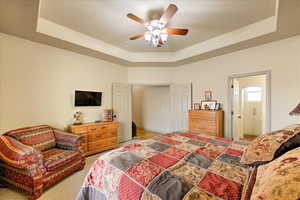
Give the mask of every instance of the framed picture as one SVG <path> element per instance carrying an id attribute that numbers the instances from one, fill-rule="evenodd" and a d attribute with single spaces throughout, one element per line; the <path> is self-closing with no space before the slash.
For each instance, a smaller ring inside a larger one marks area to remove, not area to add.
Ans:
<path id="1" fill-rule="evenodd" d="M 212 91 L 205 91 L 205 101 L 212 101 Z"/>
<path id="2" fill-rule="evenodd" d="M 222 104 L 218 103 L 217 102 L 215 110 L 220 110 L 221 109 L 221 105 Z"/>
<path id="3" fill-rule="evenodd" d="M 200 103 L 194 103 L 194 110 L 200 110 Z"/>
<path id="4" fill-rule="evenodd" d="M 205 110 L 206 104 L 208 106 L 209 110 L 215 110 L 216 109 L 217 101 L 208 101 L 204 100 L 206 101 L 201 101 L 201 110 Z"/>

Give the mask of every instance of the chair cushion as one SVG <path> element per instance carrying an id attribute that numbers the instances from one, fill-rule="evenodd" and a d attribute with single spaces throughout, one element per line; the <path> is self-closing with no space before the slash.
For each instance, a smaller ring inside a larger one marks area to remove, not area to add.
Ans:
<path id="1" fill-rule="evenodd" d="M 42 151 L 52 148 L 56 146 L 56 142 L 53 130 L 52 128 L 46 125 L 43 125 L 39 126 L 29 127 L 13 130 L 6 133 L 4 135 L 8 135 L 14 138 L 22 143 L 26 145 L 31 146 L 36 149 Z"/>
<path id="2" fill-rule="evenodd" d="M 53 148 L 42 152 L 43 157 L 44 161 L 44 165 L 47 170 L 48 171 L 52 171 L 64 166 L 66 166 L 71 162 L 78 159 L 78 160 L 81 159 L 81 156 L 79 151 L 66 150 L 55 148 Z"/>

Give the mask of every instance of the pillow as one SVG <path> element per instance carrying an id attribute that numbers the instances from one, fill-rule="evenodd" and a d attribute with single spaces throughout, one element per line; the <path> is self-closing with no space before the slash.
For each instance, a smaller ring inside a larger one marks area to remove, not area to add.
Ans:
<path id="1" fill-rule="evenodd" d="M 282 130 L 262 135 L 253 140 L 246 150 L 244 152 L 241 159 L 241 164 L 247 164 L 251 166 L 258 166 L 266 163 L 282 155 L 288 151 L 300 146 L 300 142 L 299 138 L 300 132 L 300 124 L 296 125 L 290 126 Z"/>
<path id="2" fill-rule="evenodd" d="M 252 192 L 251 196 L 251 200 L 261 200 L 265 199 L 279 200 L 295 200 L 300 198 L 300 147 L 295 149 L 288 152 L 282 156 L 271 162 L 265 165 L 259 166 L 257 170 L 257 174 L 255 183 Z"/>

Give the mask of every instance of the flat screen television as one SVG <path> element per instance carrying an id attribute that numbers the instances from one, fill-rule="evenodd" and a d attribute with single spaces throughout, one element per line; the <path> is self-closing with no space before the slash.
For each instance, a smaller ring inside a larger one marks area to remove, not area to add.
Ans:
<path id="1" fill-rule="evenodd" d="M 101 106 L 102 96 L 102 92 L 98 92 L 84 91 L 80 91 L 76 90 L 75 93 L 75 107 L 90 106 Z"/>

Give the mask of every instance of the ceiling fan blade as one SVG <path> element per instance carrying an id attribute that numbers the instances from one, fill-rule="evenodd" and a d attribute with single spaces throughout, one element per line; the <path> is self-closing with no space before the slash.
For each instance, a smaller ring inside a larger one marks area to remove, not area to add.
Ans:
<path id="1" fill-rule="evenodd" d="M 127 17 L 141 24 L 146 25 L 146 22 L 142 19 L 131 13 L 127 14 Z"/>
<path id="2" fill-rule="evenodd" d="M 173 35 L 186 35 L 188 33 L 188 29 L 182 29 L 172 28 L 168 28 L 166 29 L 168 34 Z"/>
<path id="3" fill-rule="evenodd" d="M 161 17 L 160 21 L 165 25 L 168 23 L 177 11 L 178 9 L 176 5 L 174 4 L 170 4 L 167 9 L 166 9 L 164 13 Z"/>
<path id="4" fill-rule="evenodd" d="M 140 34 L 136 35 L 132 37 L 130 37 L 130 40 L 134 40 L 138 39 L 145 36 L 143 35 L 145 34 Z"/>

